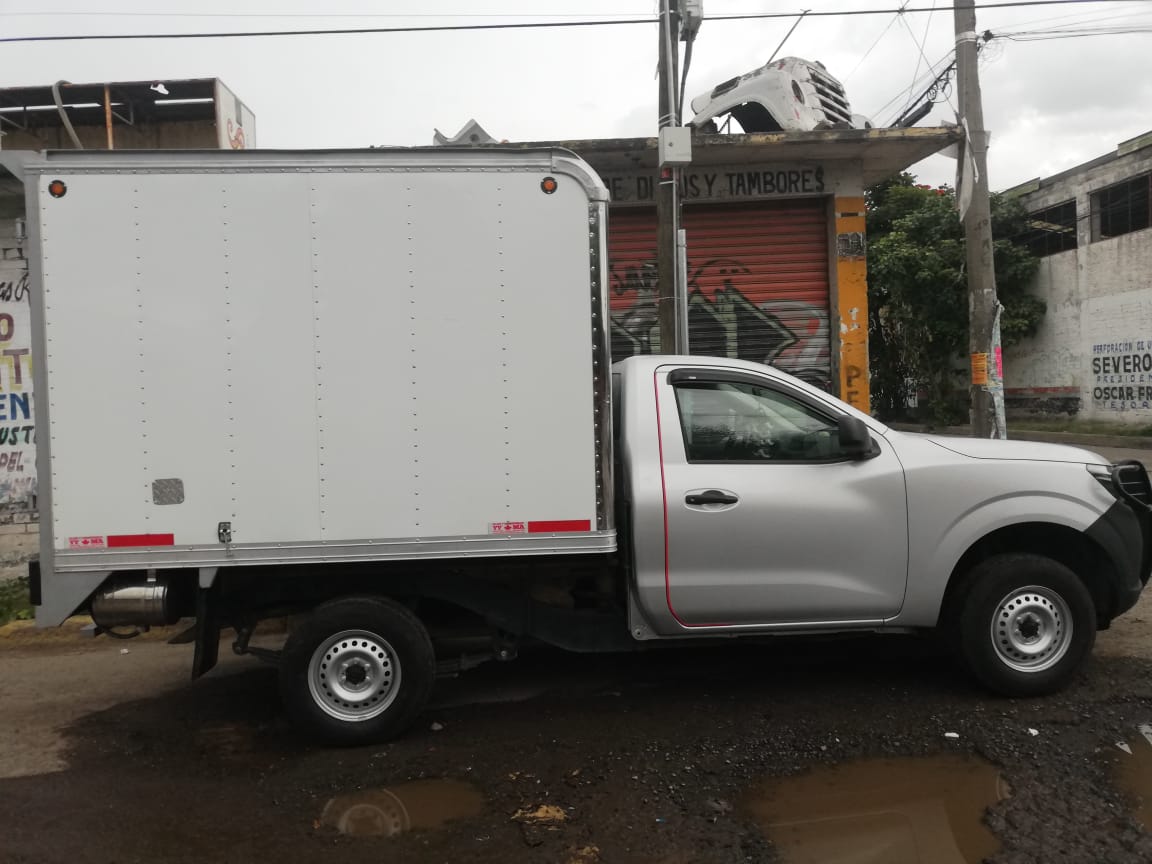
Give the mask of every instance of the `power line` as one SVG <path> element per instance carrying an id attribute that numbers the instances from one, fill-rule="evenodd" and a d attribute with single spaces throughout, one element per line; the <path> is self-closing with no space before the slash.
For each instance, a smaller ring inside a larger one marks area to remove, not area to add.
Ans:
<path id="1" fill-rule="evenodd" d="M 1021 42 L 1032 41 L 1042 41 L 1066 38 L 1081 38 L 1105 35 L 1127 35 L 1147 33 L 1152 33 L 1152 24 L 1130 27 L 1116 27 L 1082 28 L 1078 30 L 1064 29 L 1043 30 L 1012 32 L 992 32 L 992 38 Z"/>
<path id="2" fill-rule="evenodd" d="M 582 19 L 586 13 L 579 12 L 561 13 L 505 13 L 498 12 L 478 13 L 473 12 L 443 13 L 413 12 L 407 13 L 383 12 L 229 12 L 101 11 L 0 11 L 0 15 L 11 17 L 129 17 L 182 18 L 358 18 L 364 19 L 379 18 L 385 19 L 452 18 L 522 18 L 529 17 L 545 19 L 559 18 Z M 647 13 L 635 12 L 599 13 L 608 18 L 628 18 Z"/>
<path id="3" fill-rule="evenodd" d="M 1147 3 L 1149 0 L 1006 0 L 1002 2 L 976 3 L 973 8 L 987 10 L 1001 8 L 1010 8 L 1036 6 L 1065 6 L 1107 3 Z M 839 17 L 882 14 L 931 13 L 938 11 L 954 11 L 956 7 L 952 5 L 943 6 L 935 5 L 931 6 L 910 7 L 906 6 L 896 9 L 868 9 L 829 11 L 821 12 L 811 11 L 807 14 L 812 17 Z M 795 13 L 748 13 L 706 17 L 708 21 L 740 20 L 795 17 Z"/>
<path id="4" fill-rule="evenodd" d="M 902 9 L 897 11 L 883 30 L 866 51 L 857 63 L 844 79 L 845 83 L 852 77 L 883 38 L 889 31 L 901 15 L 903 10 Z"/>
<path id="5" fill-rule="evenodd" d="M 955 51 L 951 48 L 942 58 L 931 65 L 915 84 L 921 86 L 930 80 L 940 76 L 940 70 L 946 64 L 951 64 L 954 60 Z M 873 118 L 877 118 L 904 96 L 905 91 L 902 87 L 901 90 L 884 104 L 869 115 Z"/>
<path id="6" fill-rule="evenodd" d="M 951 74 L 956 71 L 956 60 L 954 60 L 940 72 L 917 98 L 907 102 L 905 109 L 883 126 L 888 127 L 902 126 L 909 122 L 914 123 L 930 112 L 932 108 L 924 108 L 923 112 L 914 120 L 910 120 L 922 106 L 939 104 L 938 96 L 943 96 L 943 100 L 948 102 L 959 116 L 959 110 L 951 101 L 951 91 L 948 79 Z"/>
<path id="7" fill-rule="evenodd" d="M 578 21 L 538 21 L 490 24 L 421 25 L 386 27 L 361 27 L 285 30 L 201 32 L 177 33 L 86 34 L 43 36 L 1 37 L 0 43 L 118 40 L 177 39 L 199 39 L 259 37 L 359 35 L 376 34 L 544 29 L 657 24 L 658 18 L 645 18 L 629 19 L 605 19 Z"/>
<path id="8" fill-rule="evenodd" d="M 317 36 L 428 32 L 446 32 L 615 26 L 648 25 L 659 23 L 655 17 L 625 19 L 592 19 L 584 21 L 535 21 L 510 23 L 422 25 L 388 27 L 279 30 L 174 33 L 82 34 L 69 35 L 0 37 L 0 43 L 29 43 L 113 40 L 199 39 L 254 37 Z M 976 5 L 980 9 L 1012 8 L 1034 6 L 1060 6 L 1107 2 L 1146 2 L 1146 0 L 1007 0 Z M 807 13 L 812 17 L 842 17 L 866 15 L 944 11 L 955 7 L 934 5 L 930 7 L 904 7 L 900 9 L 861 9 L 834 11 L 814 11 Z M 755 13 L 714 16 L 704 19 L 713 22 L 794 18 L 796 13 Z"/>
<path id="9" fill-rule="evenodd" d="M 906 19 L 901 16 L 900 20 L 918 49 L 919 55 L 913 76 L 908 89 L 908 99 L 910 104 L 919 72 L 921 61 L 926 64 L 930 65 L 924 50 L 932 15 L 930 12 L 925 25 L 924 33 L 918 42 L 917 39 Z M 933 1 L 933 10 L 937 4 Z"/>
<path id="10" fill-rule="evenodd" d="M 1089 17 L 1083 17 L 1086 13 L 1082 11 L 1077 11 L 1061 15 L 1052 16 L 1020 22 L 1013 26 L 1020 28 L 1026 28 L 1032 25 L 1043 24 L 1059 27 L 1087 25 L 1129 16 L 1135 13 L 1127 11 L 1104 15 L 1099 15 L 1093 12 L 1088 12 Z M 1145 15 L 1150 13 L 1144 12 L 1135 15 Z M 1058 21 L 1067 22 L 1062 24 L 1054 24 Z M 1078 19 L 1071 21 L 1066 19 Z"/>

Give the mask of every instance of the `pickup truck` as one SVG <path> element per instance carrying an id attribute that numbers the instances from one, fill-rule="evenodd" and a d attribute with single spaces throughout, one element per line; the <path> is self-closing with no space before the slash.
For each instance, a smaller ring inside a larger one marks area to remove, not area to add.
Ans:
<path id="1" fill-rule="evenodd" d="M 1152 566 L 1152 491 L 1145 468 L 1069 447 L 903 434 L 775 368 L 727 358 L 650 355 L 609 363 L 605 282 L 607 190 L 589 166 L 567 151 L 435 150 L 76 152 L 5 158 L 27 189 L 42 551 L 29 576 L 40 627 L 88 611 L 100 630 L 123 636 L 185 619 L 197 677 L 215 666 L 223 629 L 235 631 L 232 649 L 276 663 L 285 707 L 298 724 L 330 740 L 353 743 L 399 735 L 420 713 L 439 674 L 513 657 L 532 639 L 574 651 L 624 651 L 722 638 L 832 633 L 940 631 L 975 677 L 997 692 L 1024 696 L 1052 692 L 1072 679 L 1100 630 L 1137 601 Z M 282 649 L 252 645 L 256 625 L 275 616 L 292 621 Z"/>
<path id="2" fill-rule="evenodd" d="M 1145 468 L 1135 461 L 1114 465 L 1090 452 L 1058 445 L 900 433 L 779 370 L 731 360 L 650 357 L 625 360 L 616 367 L 623 506 L 627 510 L 632 548 L 636 639 L 716 633 L 942 629 L 972 672 L 993 690 L 1018 695 L 1039 694 L 1062 686 L 1092 646 L 1095 632 L 1135 603 L 1149 575 L 1149 489 Z"/>

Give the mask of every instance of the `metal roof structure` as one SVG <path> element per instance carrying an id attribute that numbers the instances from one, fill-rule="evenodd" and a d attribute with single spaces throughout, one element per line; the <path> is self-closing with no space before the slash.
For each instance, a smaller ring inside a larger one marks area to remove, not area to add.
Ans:
<path id="1" fill-rule="evenodd" d="M 742 134 L 697 134 L 693 136 L 692 166 L 697 169 L 713 165 L 753 164 L 777 162 L 805 162 L 854 161 L 861 164 L 863 186 L 872 185 L 959 141 L 962 135 L 958 127 L 913 127 L 873 129 L 843 129 Z M 657 167 L 657 137 L 624 139 L 600 139 L 506 144 L 501 146 L 533 148 L 549 145 L 567 147 L 594 164 L 598 170 L 631 170 Z"/>
<path id="2" fill-rule="evenodd" d="M 61 99 L 74 125 L 103 125 L 105 121 L 105 92 L 107 88 L 111 113 L 115 122 L 133 125 L 137 122 L 171 122 L 214 119 L 215 113 L 216 78 L 182 80 L 75 84 L 61 84 L 60 90 Z M 62 121 L 54 100 L 51 86 L 0 88 L 0 131 L 29 131 L 62 127 Z"/>

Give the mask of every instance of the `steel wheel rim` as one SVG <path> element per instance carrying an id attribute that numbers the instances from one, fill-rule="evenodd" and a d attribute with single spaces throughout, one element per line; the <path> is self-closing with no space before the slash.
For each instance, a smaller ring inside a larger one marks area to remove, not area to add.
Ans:
<path id="1" fill-rule="evenodd" d="M 309 689 L 314 702 L 331 717 L 346 722 L 361 722 L 377 717 L 389 708 L 399 691 L 401 676 L 400 664 L 392 646 L 377 634 L 361 630 L 346 630 L 333 635 L 319 645 L 313 653 L 308 670 Z"/>
<path id="2" fill-rule="evenodd" d="M 1014 590 L 1003 598 L 996 607 L 991 624 L 991 639 L 998 658 L 1008 667 L 1020 672 L 1035 673 L 1049 669 L 1062 659 L 1070 647 L 1073 628 L 1071 612 L 1066 602 L 1058 593 L 1041 586 L 1032 585 Z"/>

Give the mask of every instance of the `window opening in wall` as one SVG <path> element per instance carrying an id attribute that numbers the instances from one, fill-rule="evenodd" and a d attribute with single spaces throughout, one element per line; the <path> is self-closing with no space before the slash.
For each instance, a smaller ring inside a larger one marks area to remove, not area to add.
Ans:
<path id="1" fill-rule="evenodd" d="M 1152 223 L 1152 173 L 1148 173 L 1100 190 L 1092 194 L 1093 240 L 1101 240 L 1148 228 Z"/>
<path id="2" fill-rule="evenodd" d="M 1042 257 L 1077 248 L 1076 200 L 1070 200 L 1045 209 L 1031 213 L 1029 217 L 1029 231 L 1025 234 L 1024 241 L 1035 256 Z"/>

